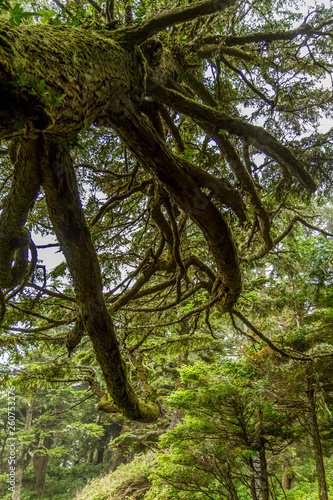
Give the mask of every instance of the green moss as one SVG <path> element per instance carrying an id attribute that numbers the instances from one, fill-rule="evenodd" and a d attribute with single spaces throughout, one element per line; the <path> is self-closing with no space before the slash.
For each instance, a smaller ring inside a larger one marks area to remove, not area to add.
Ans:
<path id="1" fill-rule="evenodd" d="M 31 134 L 39 130 L 25 116 L 29 110 L 29 118 L 39 102 L 25 83 L 32 78 L 37 82 L 44 81 L 47 90 L 57 97 L 65 96 L 62 102 L 53 108 L 49 129 L 58 136 L 74 136 L 97 120 L 102 120 L 104 112 L 108 117 L 109 107 L 113 107 L 133 89 L 144 88 L 144 62 L 139 52 L 130 47 L 125 47 L 110 38 L 103 36 L 103 32 L 90 31 L 68 26 L 56 26 L 37 24 L 11 27 L 9 23 L 0 21 L 0 93 L 9 93 L 13 101 L 22 103 L 19 112 L 22 124 L 28 123 L 26 129 Z M 14 126 L 16 119 L 11 119 L 11 113 L 1 117 L 3 137 L 12 137 L 18 133 Z"/>

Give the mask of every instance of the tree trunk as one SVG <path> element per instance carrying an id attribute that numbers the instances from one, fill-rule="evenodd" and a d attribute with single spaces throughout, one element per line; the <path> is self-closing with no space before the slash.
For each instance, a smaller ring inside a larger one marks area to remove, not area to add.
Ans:
<path id="1" fill-rule="evenodd" d="M 260 465 L 260 460 L 259 458 L 256 454 L 251 460 L 250 464 L 253 472 L 251 475 L 250 482 L 250 491 L 252 499 L 253 500 L 260 500 L 261 490 L 260 474 L 261 470 Z"/>
<path id="2" fill-rule="evenodd" d="M 96 458 L 95 465 L 98 465 L 103 462 L 104 454 L 106 446 L 106 444 L 104 443 L 102 444 L 100 444 L 97 449 L 97 453 Z"/>
<path id="3" fill-rule="evenodd" d="M 86 462 L 90 464 L 93 462 L 94 453 L 96 448 L 97 438 L 92 438 L 89 448 L 89 449 Z M 96 418 L 95 424 L 98 425 L 100 422 L 100 414 L 98 414 Z"/>
<path id="4" fill-rule="evenodd" d="M 282 487 L 284 491 L 287 491 L 293 489 L 294 475 L 292 472 L 283 470 L 282 473 Z"/>
<path id="5" fill-rule="evenodd" d="M 15 482 L 15 487 L 12 496 L 12 500 L 20 500 L 20 495 L 22 484 L 23 474 L 25 469 L 29 463 L 30 457 L 27 456 L 29 448 L 29 444 L 22 443 L 20 449 L 19 457 L 18 457 L 16 473 Z M 35 400 L 32 400 L 29 404 L 27 410 L 26 419 L 24 429 L 26 432 L 30 430 L 32 425 Z"/>
<path id="6" fill-rule="evenodd" d="M 318 485 L 319 500 L 329 500 L 328 497 L 325 470 L 324 466 L 321 442 L 317 417 L 315 397 L 315 389 L 316 381 L 314 375 L 312 366 L 308 366 L 305 371 L 306 377 L 306 395 L 309 418 L 311 433 L 313 440 L 313 446 L 314 450 Z"/>
<path id="7" fill-rule="evenodd" d="M 143 75 L 137 54 L 134 48 L 124 47 L 109 38 L 105 32 L 98 33 L 66 26 L 53 26 L 40 24 L 24 25 L 12 28 L 9 23 L 0 19 L 0 57 L 3 69 L 0 79 L 0 91 L 2 98 L 0 105 L 0 138 L 22 135 L 34 135 L 51 130 L 59 139 L 64 138 L 67 130 L 66 140 L 73 140 L 77 133 L 88 126 L 97 119 L 101 120 L 107 113 L 109 108 L 114 106 L 117 98 L 141 85 Z M 28 81 L 30 74 L 39 82 L 44 79 L 46 83 L 44 96 L 37 96 L 31 89 L 30 84 L 15 86 L 9 84 L 18 81 L 18 68 Z M 46 98 L 50 88 L 56 97 L 66 95 L 63 101 L 52 109 L 52 114 L 47 112 L 41 102 L 41 97 Z M 18 128 L 16 120 L 20 120 Z"/>
<path id="8" fill-rule="evenodd" d="M 128 461 L 128 457 L 125 457 L 120 451 L 116 449 L 112 449 L 111 462 L 108 472 L 111 473 L 115 471 L 122 463 L 126 463 Z M 122 425 L 116 424 L 118 423 L 113 423 L 111 427 L 111 431 L 112 439 L 114 439 L 120 435 L 123 429 Z"/>
<path id="9" fill-rule="evenodd" d="M 87 458 L 86 462 L 89 464 L 91 464 L 92 463 L 95 450 L 95 443 L 93 443 L 95 442 L 91 443 L 90 448 L 88 452 Z"/>
<path id="10" fill-rule="evenodd" d="M 104 454 L 109 444 L 112 435 L 112 438 L 116 437 L 115 433 L 117 428 L 114 424 L 112 424 L 105 427 L 105 432 L 103 437 L 101 437 L 97 444 L 97 452 L 95 465 L 97 465 L 103 462 Z M 119 433 L 121 429 L 119 425 Z"/>
<path id="11" fill-rule="evenodd" d="M 258 500 L 257 489 L 256 479 L 254 474 L 252 474 L 250 479 L 250 483 L 249 487 L 252 500 Z"/>
<path id="12" fill-rule="evenodd" d="M 111 473 L 115 471 L 121 464 L 126 463 L 127 463 L 128 459 L 128 457 L 125 457 L 120 450 L 115 450 L 112 455 L 112 459 L 110 467 L 108 472 Z"/>
<path id="13" fill-rule="evenodd" d="M 77 302 L 79 318 L 83 329 L 90 337 L 98 361 L 103 373 L 109 394 L 113 397 L 116 407 L 112 410 L 122 412 L 127 418 L 145 421 L 152 421 L 157 419 L 160 414 L 159 405 L 152 403 L 145 403 L 139 400 L 128 379 L 126 367 L 121 355 L 112 320 L 103 298 L 103 284 L 98 260 L 82 210 L 77 184 L 67 143 L 57 144 L 51 144 L 45 145 L 45 152 L 42 162 L 42 183 L 45 193 L 49 213 L 52 224 L 72 275 Z M 107 412 L 108 406 L 107 400 L 103 408 Z"/>
<path id="14" fill-rule="evenodd" d="M 260 470 L 261 495 L 261 500 L 269 500 L 269 486 L 268 477 L 267 464 L 265 446 L 265 441 L 262 437 L 261 440 L 261 445 L 259 450 Z"/>
<path id="15" fill-rule="evenodd" d="M 38 453 L 38 452 L 33 455 L 33 464 L 35 476 L 35 490 L 38 494 L 38 497 L 41 498 L 44 496 L 45 488 L 45 481 L 49 456 L 47 453 Z M 52 438 L 51 436 L 45 436 L 42 443 L 43 448 L 47 449 L 47 450 L 51 448 Z"/>
<path id="16" fill-rule="evenodd" d="M 287 449 L 286 451 L 282 457 L 282 487 L 284 491 L 287 491 L 292 489 L 293 488 L 294 476 L 294 472 L 292 468 L 292 462 L 290 452 L 289 454 Z"/>

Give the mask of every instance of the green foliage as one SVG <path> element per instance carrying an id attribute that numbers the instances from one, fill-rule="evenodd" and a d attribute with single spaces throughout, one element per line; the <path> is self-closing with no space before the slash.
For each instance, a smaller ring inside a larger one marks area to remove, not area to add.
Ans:
<path id="1" fill-rule="evenodd" d="M 138 457 L 128 464 L 122 465 L 112 475 L 108 475 L 100 479 L 95 479 L 79 494 L 75 498 L 75 500 L 106 500 L 110 498 L 115 499 L 126 498 L 131 498 L 131 495 L 138 500 L 142 500 L 146 497 L 145 492 L 150 488 L 151 484 L 148 478 L 154 463 L 151 453 L 146 456 Z"/>
<path id="2" fill-rule="evenodd" d="M 11 26 L 19 25 L 21 22 L 23 18 L 23 15 L 24 9 L 21 5 L 20 3 L 16 3 L 14 7 L 11 9 L 9 9 L 10 15 L 10 22 Z"/>
<path id="3" fill-rule="evenodd" d="M 155 472 L 155 480 L 165 482 L 178 491 L 191 491 L 195 498 L 218 498 L 224 495 L 238 494 L 240 498 L 247 498 L 247 494 L 253 461 L 261 448 L 266 446 L 274 453 L 274 449 L 281 451 L 294 436 L 292 424 L 293 417 L 281 409 L 281 405 L 275 405 L 265 392 L 260 379 L 256 380 L 246 367 L 233 371 L 232 366 L 242 365 L 240 361 L 236 363 L 228 363 L 227 366 L 208 367 L 203 364 L 189 367 L 185 367 L 181 370 L 182 380 L 186 387 L 171 394 L 167 401 L 173 410 L 185 412 L 184 422 L 166 433 L 160 441 L 164 453 L 158 455 L 158 465 Z"/>
<path id="4" fill-rule="evenodd" d="M 30 94 L 37 97 L 40 102 L 44 104 L 48 105 L 52 107 L 57 105 L 62 102 L 66 95 L 62 94 L 60 97 L 56 97 L 52 89 L 45 87 L 45 79 L 43 79 L 38 82 L 36 78 L 32 75 L 27 76 L 22 72 L 20 72 L 18 78 L 11 84 L 14 86 L 19 87 L 26 91 Z"/>
<path id="5" fill-rule="evenodd" d="M 297 466 L 295 482 L 292 490 L 285 492 L 288 500 L 318 500 L 318 486 L 317 481 L 314 477 L 315 464 L 313 460 L 309 458 L 305 461 Z M 327 483 L 329 491 L 332 491 L 333 486 L 332 475 L 332 457 L 325 459 L 325 466 L 327 473 Z"/>

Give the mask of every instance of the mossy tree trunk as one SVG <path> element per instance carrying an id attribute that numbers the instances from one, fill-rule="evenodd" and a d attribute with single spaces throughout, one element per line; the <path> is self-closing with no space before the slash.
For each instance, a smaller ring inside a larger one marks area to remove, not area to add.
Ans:
<path id="1" fill-rule="evenodd" d="M 315 397 L 315 389 L 317 382 L 313 368 L 309 363 L 305 370 L 306 376 L 306 397 L 310 428 L 313 444 L 318 484 L 319 500 L 328 500 L 328 494 L 325 470 L 323 459 L 322 447 L 317 416 L 317 413 Z"/>
<path id="2" fill-rule="evenodd" d="M 38 498 L 43 498 L 45 491 L 45 482 L 47 469 L 49 458 L 48 452 L 44 453 L 37 452 L 39 453 L 34 453 L 33 458 L 33 464 L 35 476 L 35 490 L 38 494 Z M 52 440 L 52 436 L 45 436 L 42 442 L 42 445 L 45 450 L 51 449 Z"/>

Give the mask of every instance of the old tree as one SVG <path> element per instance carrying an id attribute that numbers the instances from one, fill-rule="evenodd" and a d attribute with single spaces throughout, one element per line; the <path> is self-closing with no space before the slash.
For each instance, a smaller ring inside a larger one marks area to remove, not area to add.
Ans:
<path id="1" fill-rule="evenodd" d="M 99 408 L 141 421 L 157 420 L 162 408 L 149 382 L 153 373 L 145 368 L 145 356 L 170 342 L 186 344 L 199 329 L 203 337 L 216 338 L 208 316 L 227 313 L 255 329 L 236 305 L 250 271 L 256 263 L 260 266 L 300 224 L 328 235 L 311 207 L 330 192 L 330 133 L 319 130 L 323 119 L 331 114 L 332 12 L 324 7 L 298 12 L 284 2 L 267 1 L 207 0 L 188 2 L 97 2 L 57 3 L 52 12 L 36 4 L 32 13 L 3 2 L 4 14 L 0 19 L 0 103 L 1 171 L 0 268 L 2 347 L 14 360 L 29 348 L 61 346 L 63 355 L 35 373 L 24 373 L 28 380 L 85 380 L 100 398 Z M 67 262 L 50 272 L 39 259 L 34 234 L 54 234 Z M 105 382 L 97 381 L 93 370 L 72 355 L 84 345 L 92 366 L 99 366 Z M 267 339 L 273 349 L 282 350 Z"/>

